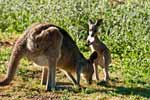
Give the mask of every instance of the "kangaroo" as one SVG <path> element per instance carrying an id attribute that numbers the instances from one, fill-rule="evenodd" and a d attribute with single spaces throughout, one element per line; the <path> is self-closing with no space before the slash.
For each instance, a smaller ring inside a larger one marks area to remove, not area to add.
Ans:
<path id="1" fill-rule="evenodd" d="M 101 82 L 107 82 L 107 81 L 109 78 L 109 72 L 108 74 L 109 65 L 111 62 L 111 55 L 109 50 L 105 44 L 101 41 L 98 39 L 97 35 L 98 31 L 98 27 L 101 25 L 103 20 L 101 19 L 97 20 L 95 24 L 92 20 L 89 20 L 88 24 L 89 26 L 89 30 L 87 40 L 88 47 L 89 45 L 92 51 L 96 51 L 98 55 L 97 59 L 94 61 L 94 72 L 96 80 L 99 80 L 98 71 L 98 67 L 96 66 L 100 65 L 103 69 L 104 76 L 104 80 Z"/>
<path id="2" fill-rule="evenodd" d="M 18 65 L 21 58 L 26 57 L 33 62 L 38 65 L 43 66 L 41 85 L 46 85 L 46 90 L 50 90 L 56 86 L 55 78 L 56 70 L 56 66 L 61 69 L 64 70 L 66 75 L 71 79 L 73 83 L 79 86 L 80 86 L 80 74 L 82 73 L 84 77 L 89 83 L 90 84 L 92 80 L 92 76 L 94 71 L 92 63 L 97 56 L 97 53 L 95 53 L 91 54 L 90 58 L 86 59 L 79 50 L 76 44 L 73 40 L 65 30 L 55 25 L 47 23 L 36 23 L 32 25 L 31 25 L 16 42 L 13 49 L 8 66 L 7 73 L 5 77 L 1 82 L 0 80 L 0 86 L 4 86 L 9 84 L 12 80 L 16 71 Z M 77 76 L 77 80 L 72 76 L 72 72 L 75 72 Z"/>

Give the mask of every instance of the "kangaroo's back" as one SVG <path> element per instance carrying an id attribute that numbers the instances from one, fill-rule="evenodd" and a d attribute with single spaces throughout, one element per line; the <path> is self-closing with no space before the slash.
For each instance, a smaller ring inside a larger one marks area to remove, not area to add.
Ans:
<path id="1" fill-rule="evenodd" d="M 70 66 L 74 67 L 78 60 L 83 59 L 85 60 L 84 56 L 83 56 L 79 50 L 79 49 L 76 44 L 67 32 L 63 29 L 57 26 L 54 27 L 57 27 L 62 34 L 64 38 L 63 37 L 63 41 L 61 51 L 61 57 L 59 61 L 58 62 L 58 66 L 64 67 L 68 68 L 66 67 L 70 68 Z M 64 66 L 61 66 L 62 65 Z"/>
<path id="2" fill-rule="evenodd" d="M 95 36 L 95 42 L 92 42 L 94 43 L 90 46 L 92 50 L 92 51 L 96 51 L 97 52 L 99 56 L 104 56 L 105 59 L 108 59 L 106 60 L 105 61 L 106 66 L 107 65 L 111 63 L 111 56 L 109 48 L 99 39 L 97 38 L 99 37 Z"/>

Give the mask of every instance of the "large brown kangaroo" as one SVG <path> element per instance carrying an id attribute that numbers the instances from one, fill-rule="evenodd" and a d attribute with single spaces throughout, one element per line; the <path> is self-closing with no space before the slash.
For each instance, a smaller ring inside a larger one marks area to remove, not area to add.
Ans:
<path id="1" fill-rule="evenodd" d="M 37 65 L 44 66 L 43 69 L 42 79 L 41 83 L 46 85 L 46 90 L 50 90 L 56 86 L 55 79 L 56 70 L 56 66 L 61 69 L 64 70 L 66 75 L 72 80 L 74 84 L 80 86 L 80 74 L 82 73 L 86 80 L 87 80 L 90 84 L 92 80 L 92 76 L 94 71 L 92 63 L 97 56 L 97 53 L 93 53 L 88 60 L 82 55 L 78 48 L 76 44 L 73 40 L 65 30 L 55 25 L 47 23 L 36 23 L 29 27 L 23 34 L 16 42 L 13 49 L 8 66 L 6 77 L 1 81 L 0 82 L 0 86 L 8 85 L 12 80 L 16 71 L 19 62 L 22 57 L 26 57 Z M 72 75 L 73 71 L 77 76 L 77 80 L 75 80 L 75 79 Z"/>
<path id="2" fill-rule="evenodd" d="M 88 34 L 89 32 L 87 39 L 88 44 L 90 47 L 92 51 L 96 51 L 98 55 L 98 57 L 94 62 L 94 73 L 96 76 L 95 75 L 96 80 L 99 80 L 98 71 L 98 67 L 96 66 L 100 65 L 103 69 L 104 74 L 104 78 L 103 82 L 106 82 L 109 78 L 109 72 L 108 74 L 109 65 L 111 62 L 111 55 L 109 50 L 105 44 L 100 40 L 99 40 L 97 36 L 98 32 L 98 28 L 102 23 L 102 19 L 100 19 L 95 22 L 95 23 L 91 20 L 90 19 L 88 23 L 89 27 L 89 31 Z"/>

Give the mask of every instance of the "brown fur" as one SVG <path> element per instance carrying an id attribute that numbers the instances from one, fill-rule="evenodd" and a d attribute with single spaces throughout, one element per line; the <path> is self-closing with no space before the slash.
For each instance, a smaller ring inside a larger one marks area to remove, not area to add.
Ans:
<path id="1" fill-rule="evenodd" d="M 98 56 L 94 54 L 92 54 L 88 60 L 81 54 L 76 44 L 65 30 L 59 27 L 52 24 L 44 23 L 36 23 L 29 27 L 24 33 L 17 41 L 14 46 L 13 51 L 11 54 L 10 60 L 9 62 L 6 76 L 4 80 L 0 81 L 0 86 L 6 85 L 10 83 L 12 80 L 16 71 L 17 67 L 18 64 L 21 58 L 25 56 L 26 57 L 30 60 L 37 64 L 37 65 L 44 66 L 43 69 L 42 79 L 41 83 L 46 85 L 46 90 L 51 90 L 51 88 L 55 88 L 55 78 L 56 66 L 62 70 L 64 70 L 66 74 L 73 82 L 75 84 L 79 86 L 80 84 L 80 73 L 84 73 L 83 74 L 88 82 L 91 83 L 92 77 L 94 71 L 92 66 L 93 60 Z M 72 73 L 76 73 L 77 77 L 76 81 L 72 75 Z"/>
<path id="2" fill-rule="evenodd" d="M 94 77 L 98 80 L 99 80 L 98 71 L 98 70 L 97 66 L 99 65 L 103 68 L 104 74 L 104 81 L 107 81 L 109 78 L 108 68 L 110 63 L 111 63 L 111 55 L 109 50 L 105 44 L 101 41 L 98 39 L 97 35 L 98 31 L 98 27 L 102 22 L 102 20 L 98 20 L 96 21 L 98 22 L 94 23 L 90 20 L 88 24 L 89 24 L 89 35 L 87 39 L 88 43 L 90 46 L 92 51 L 96 51 L 98 53 L 98 57 L 94 62 L 94 72 L 96 76 Z"/>

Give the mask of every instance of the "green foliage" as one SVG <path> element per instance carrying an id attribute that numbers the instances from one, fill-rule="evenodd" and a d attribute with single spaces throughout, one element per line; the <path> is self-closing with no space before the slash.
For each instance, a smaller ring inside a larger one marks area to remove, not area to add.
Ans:
<path id="1" fill-rule="evenodd" d="M 9 54 L 10 56 L 10 49 L 8 47 L 6 51 L 6 49 L 0 49 L 0 72 L 6 72 L 6 67 L 3 65 L 5 65 L 5 61 L 7 61 L 8 57 Z M 1 54 L 1 52 L 2 52 L 2 53 Z"/>

